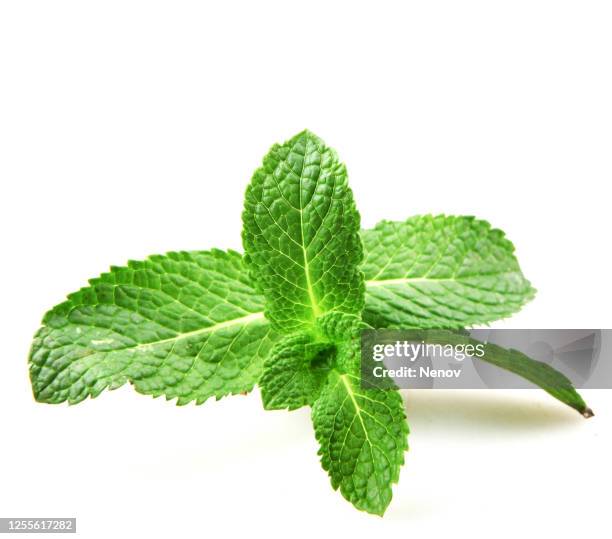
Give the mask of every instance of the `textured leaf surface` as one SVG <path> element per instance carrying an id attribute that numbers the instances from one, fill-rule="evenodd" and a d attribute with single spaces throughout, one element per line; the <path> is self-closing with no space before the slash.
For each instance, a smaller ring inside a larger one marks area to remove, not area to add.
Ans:
<path id="1" fill-rule="evenodd" d="M 332 487 L 340 490 L 343 496 L 358 509 L 380 515 L 384 513 L 392 498 L 392 484 L 398 481 L 400 468 L 404 461 L 404 453 L 407 448 L 408 428 L 405 417 L 403 401 L 397 391 L 360 390 L 358 376 L 332 371 L 322 392 L 312 409 L 312 418 L 316 436 L 319 443 L 322 467 L 330 474 Z"/>
<path id="2" fill-rule="evenodd" d="M 262 298 L 253 292 L 239 253 L 214 250 L 209 252 L 180 252 L 151 257 L 141 262 L 132 261 L 125 267 L 117 267 L 90 282 L 90 286 L 70 295 L 68 300 L 47 313 L 33 343 L 30 358 L 30 372 L 35 397 L 42 402 L 78 402 L 89 396 L 95 397 L 106 388 L 114 389 L 129 381 L 141 393 L 178 399 L 180 405 L 194 400 L 201 403 L 211 396 L 217 397 L 251 390 L 261 374 L 263 359 L 269 350 L 273 336 L 269 325 L 262 315 Z"/>
<path id="3" fill-rule="evenodd" d="M 317 319 L 316 324 L 317 332 L 321 334 L 325 339 L 335 342 L 345 341 L 358 336 L 361 329 L 365 326 L 360 316 L 332 311 L 324 315 Z"/>
<path id="4" fill-rule="evenodd" d="M 312 342 L 311 335 L 300 333 L 283 338 L 276 343 L 264 363 L 263 375 L 259 383 L 265 409 L 284 409 L 293 410 L 313 403 L 318 396 L 330 369 L 330 363 L 332 356 L 335 351 L 333 346 L 325 343 Z"/>
<path id="5" fill-rule="evenodd" d="M 533 296 L 535 291 L 523 275 L 514 254 L 514 247 L 500 230 L 492 229 L 487 222 L 468 217 L 439 215 L 413 217 L 404 222 L 381 222 L 375 228 L 361 232 L 366 256 L 362 267 L 367 283 L 367 293 L 364 320 L 375 327 L 459 328 L 487 322 L 506 317 L 517 311 Z"/>
<path id="6" fill-rule="evenodd" d="M 334 152 L 317 137 L 306 130 L 282 145 L 274 145 L 263 161 L 263 166 L 255 172 L 246 193 L 243 217 L 243 242 L 246 254 L 245 261 L 255 284 L 266 298 L 266 316 L 276 326 L 286 332 L 310 327 L 318 316 L 330 310 L 359 314 L 363 305 L 363 277 L 358 267 L 362 259 L 362 250 L 359 232 L 359 215 L 355 207 L 352 193 L 347 184 L 347 171 Z"/>

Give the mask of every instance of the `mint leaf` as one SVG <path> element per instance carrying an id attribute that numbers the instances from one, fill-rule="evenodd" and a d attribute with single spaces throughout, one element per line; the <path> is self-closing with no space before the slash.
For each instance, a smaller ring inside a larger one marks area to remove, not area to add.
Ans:
<path id="1" fill-rule="evenodd" d="M 261 375 L 263 357 L 267 354 L 274 336 L 262 313 L 262 298 L 253 293 L 239 253 L 215 250 L 207 252 L 177 252 L 128 263 L 127 267 L 114 267 L 47 313 L 33 343 L 30 356 L 30 374 L 36 400 L 51 403 L 68 402 L 74 404 L 88 397 L 97 397 L 105 388 L 114 389 L 130 381 L 139 392 L 156 396 L 165 395 L 167 399 L 177 398 L 180 405 L 194 400 L 199 404 L 212 396 L 218 397 L 251 390 Z"/>
<path id="2" fill-rule="evenodd" d="M 375 327 L 460 328 L 504 318 L 519 310 L 536 293 L 523 275 L 514 254 L 514 247 L 500 230 L 492 229 L 487 222 L 470 217 L 441 215 L 434 217 L 425 215 L 413 217 L 404 222 L 382 221 L 375 228 L 361 232 L 366 255 L 363 267 L 367 288 L 366 304 L 363 316 L 365 321 Z"/>
<path id="3" fill-rule="evenodd" d="M 580 395 L 575 389 L 571 381 L 563 374 L 547 364 L 533 359 L 515 349 L 507 349 L 491 343 L 483 343 L 463 332 L 444 330 L 411 330 L 407 335 L 408 340 L 422 341 L 435 344 L 470 345 L 482 345 L 485 353 L 482 357 L 474 356 L 474 360 L 480 360 L 492 364 L 516 374 L 538 386 L 560 401 L 576 410 L 587 418 L 594 414 Z"/>
<path id="4" fill-rule="evenodd" d="M 329 372 L 335 347 L 328 343 L 314 342 L 309 334 L 299 333 L 284 338 L 276 343 L 264 363 L 263 375 L 259 383 L 265 410 L 284 409 L 293 410 L 313 403 L 317 398 Z"/>
<path id="5" fill-rule="evenodd" d="M 346 166 L 339 162 L 337 154 L 312 133 L 304 131 L 282 145 L 274 145 L 264 158 L 262 167 L 256 171 L 246 192 L 243 216 L 243 242 L 245 250 L 245 261 L 256 287 L 266 298 L 265 314 L 275 327 L 286 333 L 311 327 L 318 316 L 332 310 L 358 314 L 362 309 L 364 292 L 363 277 L 358 267 L 362 259 L 362 249 L 359 234 L 360 219 L 347 180 Z"/>
<path id="6" fill-rule="evenodd" d="M 522 377 L 543 389 L 555 398 L 576 410 L 586 418 L 591 417 L 593 413 L 581 396 L 575 389 L 571 381 L 563 374 L 547 364 L 530 358 L 517 350 L 504 348 L 490 343 L 485 345 L 485 355 L 481 358 L 476 358 L 512 372 Z M 476 343 L 479 341 L 471 340 Z"/>
<path id="7" fill-rule="evenodd" d="M 326 339 L 332 342 L 339 342 L 348 340 L 359 335 L 360 330 L 366 326 L 362 321 L 360 316 L 344 313 L 334 311 L 330 311 L 316 320 L 316 330 Z"/>
<path id="8" fill-rule="evenodd" d="M 363 390 L 359 388 L 359 378 L 353 374 L 343 373 L 333 370 L 312 410 L 312 418 L 316 437 L 319 443 L 322 467 L 329 473 L 334 490 L 340 489 L 341 494 L 358 509 L 379 515 L 383 515 L 392 498 L 392 484 L 398 481 L 400 468 L 404 461 L 404 453 L 407 448 L 408 426 L 406 422 L 403 401 L 397 391 Z"/>

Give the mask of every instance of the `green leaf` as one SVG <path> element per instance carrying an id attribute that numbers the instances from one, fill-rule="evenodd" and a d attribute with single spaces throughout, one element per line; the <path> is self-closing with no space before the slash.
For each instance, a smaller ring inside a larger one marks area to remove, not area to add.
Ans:
<path id="1" fill-rule="evenodd" d="M 256 287 L 266 297 L 265 314 L 275 327 L 287 333 L 296 330 L 311 328 L 316 318 L 330 310 L 359 314 L 363 306 L 364 287 L 362 273 L 357 269 L 362 259 L 362 248 L 359 233 L 360 220 L 347 179 L 346 167 L 338 161 L 337 154 L 312 133 L 304 131 L 282 145 L 274 145 L 263 160 L 263 166 L 256 171 L 246 192 L 243 216 L 243 242 L 245 250 L 245 261 Z"/>
<path id="2" fill-rule="evenodd" d="M 483 343 L 461 332 L 442 330 L 411 330 L 407 335 L 406 339 L 437 344 L 468 345 L 483 345 L 484 353 L 482 357 L 474 356 L 474 360 L 480 360 L 492 364 L 516 374 L 538 386 L 560 401 L 574 409 L 587 418 L 593 416 L 592 410 L 588 407 L 583 399 L 575 389 L 571 381 L 563 374 L 547 364 L 539 361 L 534 360 L 516 349 L 507 349 L 491 343 Z"/>
<path id="3" fill-rule="evenodd" d="M 312 410 L 312 418 L 316 437 L 320 445 L 319 453 L 323 467 L 330 475 L 332 487 L 340 490 L 341 494 L 358 509 L 379 515 L 383 515 L 392 498 L 392 484 L 398 481 L 400 468 L 404 461 L 404 453 L 407 449 L 408 426 L 406 421 L 403 402 L 397 391 L 363 390 L 359 388 L 359 378 L 352 374 L 342 373 L 335 370 L 330 373 L 328 380 Z"/>
<path id="4" fill-rule="evenodd" d="M 486 344 L 483 358 L 477 358 L 514 373 L 522 377 L 543 389 L 557 399 L 576 410 L 586 418 L 591 417 L 593 413 L 581 396 L 575 389 L 572 383 L 566 376 L 547 364 L 532 359 L 515 349 L 506 349 L 493 344 Z"/>
<path id="5" fill-rule="evenodd" d="M 536 292 L 523 275 L 514 254 L 514 247 L 500 230 L 492 229 L 487 222 L 468 216 L 415 216 L 404 222 L 382 221 L 375 228 L 361 232 L 366 256 L 362 268 L 366 277 L 367 293 L 363 319 L 374 327 L 460 328 L 488 322 L 509 316 L 520 309 Z"/>
<path id="6" fill-rule="evenodd" d="M 314 342 L 309 334 L 299 333 L 284 338 L 276 343 L 264 363 L 263 375 L 259 383 L 265 410 L 284 409 L 293 410 L 313 403 L 317 398 L 329 372 L 335 347 L 328 343 Z"/>
<path id="7" fill-rule="evenodd" d="M 332 342 L 338 342 L 351 339 L 359 335 L 360 330 L 366 326 L 362 321 L 360 316 L 344 313 L 334 311 L 330 311 L 317 319 L 316 324 L 316 330 L 322 337 Z"/>
<path id="8" fill-rule="evenodd" d="M 167 399 L 177 398 L 180 405 L 194 400 L 199 404 L 212 396 L 218 397 L 251 390 L 261 375 L 263 359 L 267 354 L 274 336 L 262 312 L 262 298 L 253 293 L 239 253 L 215 250 L 207 252 L 177 252 L 128 263 L 127 267 L 114 267 L 47 313 L 33 343 L 30 356 L 30 372 L 35 398 L 41 402 L 56 403 L 62 402 L 77 403 L 88 397 L 97 397 L 105 388 L 114 389 L 130 381 L 139 392 L 156 396 L 165 395 Z"/>

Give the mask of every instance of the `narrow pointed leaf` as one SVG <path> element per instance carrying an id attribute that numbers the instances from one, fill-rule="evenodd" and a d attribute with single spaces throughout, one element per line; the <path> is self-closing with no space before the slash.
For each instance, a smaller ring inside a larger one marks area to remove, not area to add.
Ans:
<path id="1" fill-rule="evenodd" d="M 594 414 L 566 376 L 549 365 L 531 358 L 516 349 L 507 349 L 491 343 L 483 343 L 462 332 L 443 330 L 413 330 L 408 333 L 411 340 L 420 341 L 437 344 L 470 345 L 483 345 L 484 353 L 482 357 L 474 356 L 474 361 L 484 361 L 509 371 L 531 382 L 541 388 L 560 401 L 574 409 L 587 418 Z"/>

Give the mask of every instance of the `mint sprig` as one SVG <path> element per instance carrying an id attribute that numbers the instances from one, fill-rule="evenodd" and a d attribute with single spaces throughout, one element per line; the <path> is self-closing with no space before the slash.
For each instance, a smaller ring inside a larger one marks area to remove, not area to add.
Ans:
<path id="1" fill-rule="evenodd" d="M 74 404 L 129 382 L 141 393 L 175 399 L 180 405 L 249 391 L 259 383 L 265 409 L 293 409 L 310 405 L 323 468 L 329 473 L 332 485 L 358 509 L 382 515 L 391 501 L 391 485 L 397 481 L 407 445 L 408 427 L 399 391 L 363 390 L 359 382 L 359 332 L 362 327 L 419 329 L 448 328 L 426 336 L 449 344 L 468 337 L 453 330 L 508 317 L 533 297 L 534 290 L 522 274 L 511 242 L 486 222 L 469 217 L 417 216 L 402 222 L 380 222 L 374 229 L 361 231 L 359 214 L 347 181 L 347 172 L 334 151 L 306 130 L 281 145 L 274 145 L 253 177 L 245 195 L 243 238 L 245 254 L 221 250 L 170 253 L 112 268 L 47 313 L 33 341 L 29 361 L 33 393 L 38 402 Z M 484 360 L 524 377 L 586 416 L 593 414 L 568 380 L 552 368 L 518 353 L 488 344 Z"/>

